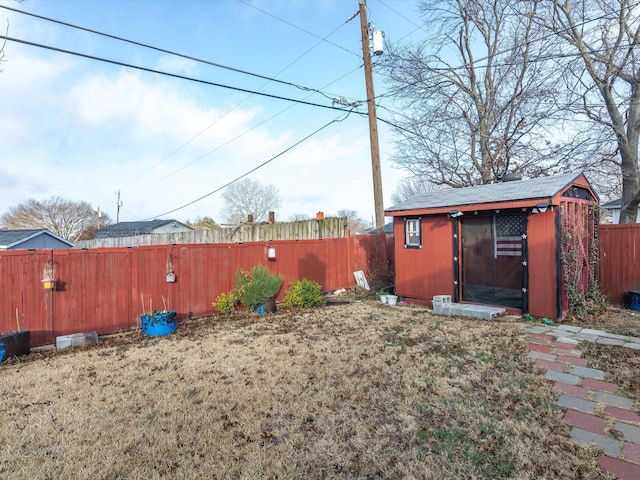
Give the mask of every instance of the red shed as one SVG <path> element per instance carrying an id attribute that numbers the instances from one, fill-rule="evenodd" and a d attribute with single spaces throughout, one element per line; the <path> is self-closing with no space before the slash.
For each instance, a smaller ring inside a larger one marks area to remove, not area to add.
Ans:
<path id="1" fill-rule="evenodd" d="M 435 191 L 413 197 L 386 210 L 386 215 L 394 217 L 396 294 L 419 303 L 428 303 L 435 295 L 451 295 L 452 301 L 504 307 L 513 312 L 529 313 L 537 317 L 562 318 L 568 309 L 568 300 L 575 288 L 585 292 L 595 280 L 597 247 L 595 242 L 598 217 L 598 197 L 584 174 L 570 174 Z"/>

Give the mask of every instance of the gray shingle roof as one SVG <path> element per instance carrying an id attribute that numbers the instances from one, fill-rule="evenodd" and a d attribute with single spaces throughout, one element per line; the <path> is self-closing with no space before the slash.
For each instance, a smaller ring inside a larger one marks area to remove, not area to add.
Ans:
<path id="1" fill-rule="evenodd" d="M 187 226 L 173 219 L 155 219 L 150 221 L 144 221 L 122 222 L 109 225 L 100 229 L 96 233 L 96 239 L 105 238 L 122 237 L 148 234 L 152 234 L 156 229 L 168 224 L 175 223 L 186 228 Z"/>
<path id="2" fill-rule="evenodd" d="M 561 175 L 483 185 L 461 188 L 453 188 L 430 192 L 416 196 L 388 208 L 385 212 L 393 212 L 429 208 L 438 208 L 491 203 L 519 200 L 528 200 L 549 198 L 564 189 L 582 175 L 581 172 Z"/>
<path id="3" fill-rule="evenodd" d="M 0 230 L 0 247 L 9 247 L 21 241 L 23 241 L 36 234 L 43 231 L 42 229 L 32 229 L 30 230 Z"/>
<path id="4" fill-rule="evenodd" d="M 25 229 L 23 230 L 0 230 L 0 248 L 7 249 L 42 234 L 47 235 L 71 246 L 74 244 L 60 237 L 45 229 Z"/>

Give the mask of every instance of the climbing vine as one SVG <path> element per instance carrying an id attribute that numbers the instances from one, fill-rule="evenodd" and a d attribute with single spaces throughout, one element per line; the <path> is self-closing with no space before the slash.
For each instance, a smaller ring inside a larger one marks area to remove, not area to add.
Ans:
<path id="1" fill-rule="evenodd" d="M 574 202 L 567 202 L 562 204 L 562 232 L 561 243 L 563 280 L 568 304 L 569 311 L 580 318 L 599 310 L 607 303 L 605 296 L 601 293 L 597 277 L 598 267 L 598 240 L 597 231 L 598 207 Z"/>

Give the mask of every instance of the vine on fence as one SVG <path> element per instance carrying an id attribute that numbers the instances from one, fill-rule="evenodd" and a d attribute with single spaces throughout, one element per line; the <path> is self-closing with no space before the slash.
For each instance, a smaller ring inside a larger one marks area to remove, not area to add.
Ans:
<path id="1" fill-rule="evenodd" d="M 599 311 L 608 303 L 606 298 L 601 292 L 597 277 L 598 265 L 598 241 L 596 223 L 598 216 L 597 207 L 580 204 L 564 203 L 562 211 L 562 231 L 561 242 L 563 278 L 570 313 L 580 318 Z"/>

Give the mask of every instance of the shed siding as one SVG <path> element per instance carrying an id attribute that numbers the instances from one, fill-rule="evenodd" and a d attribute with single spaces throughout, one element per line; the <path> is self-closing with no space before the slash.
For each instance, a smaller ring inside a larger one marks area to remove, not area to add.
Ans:
<path id="1" fill-rule="evenodd" d="M 401 296 L 426 302 L 430 302 L 433 296 L 442 294 L 453 295 L 453 231 L 452 222 L 444 215 L 423 216 L 421 223 L 422 229 L 422 248 L 418 249 L 404 248 L 404 217 L 394 217 L 395 256 L 396 262 L 396 293 Z"/>
<path id="2" fill-rule="evenodd" d="M 534 316 L 556 318 L 557 314 L 557 293 L 558 285 L 556 277 L 556 231 L 555 212 L 550 209 L 543 213 L 528 216 L 528 231 L 527 235 L 529 259 L 528 263 L 529 283 L 529 313 Z"/>

